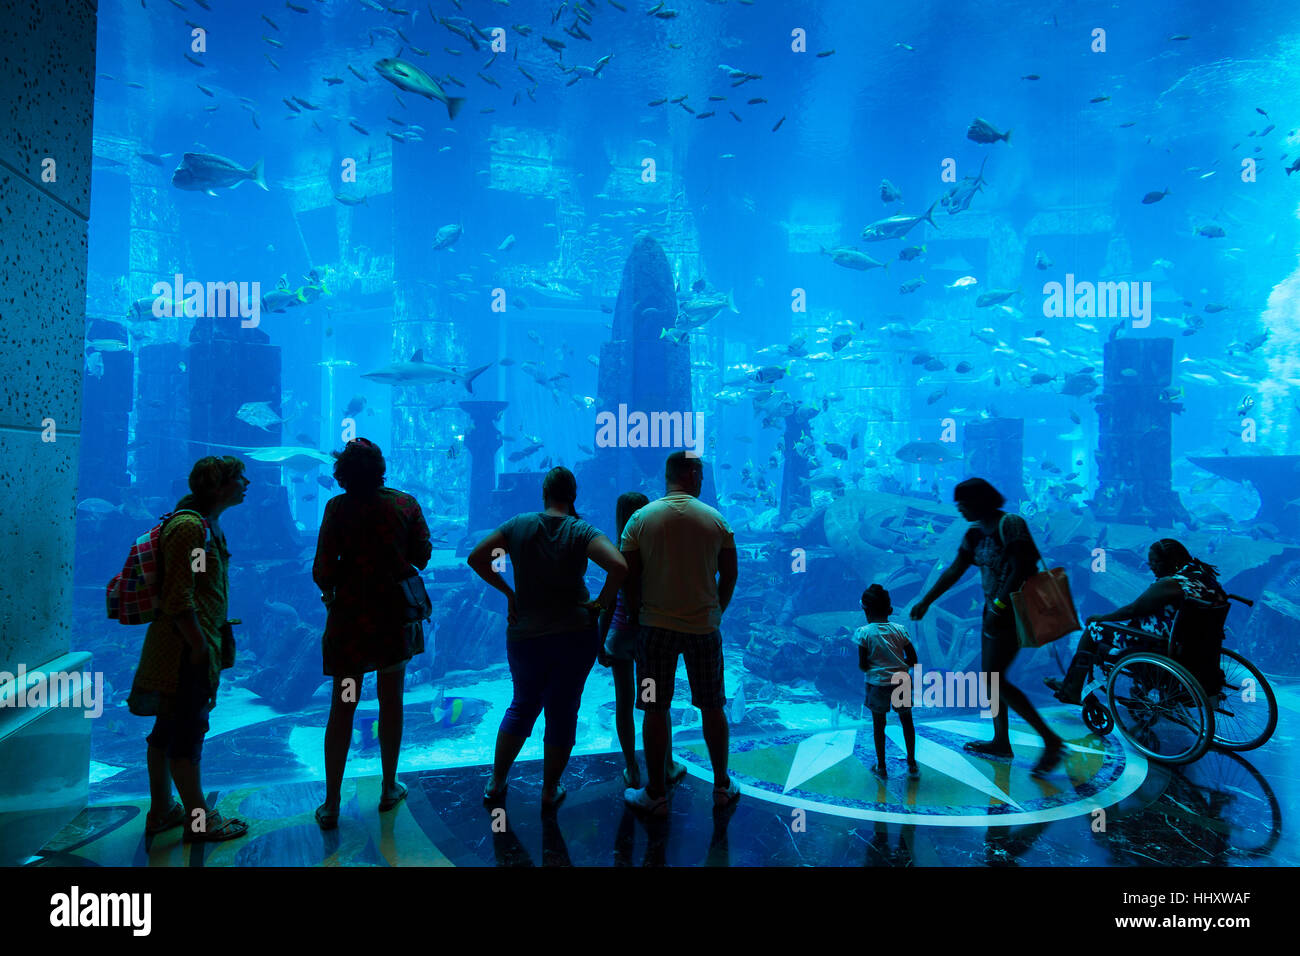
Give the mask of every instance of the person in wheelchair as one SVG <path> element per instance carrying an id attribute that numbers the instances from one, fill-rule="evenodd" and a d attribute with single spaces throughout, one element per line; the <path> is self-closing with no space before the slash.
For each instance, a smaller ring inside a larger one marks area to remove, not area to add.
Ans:
<path id="1" fill-rule="evenodd" d="M 1150 634 L 1153 644 L 1163 645 L 1169 638 L 1179 609 L 1187 599 L 1213 604 L 1227 603 L 1228 598 L 1218 580 L 1218 569 L 1192 557 L 1182 543 L 1166 537 L 1155 542 L 1149 550 L 1147 563 L 1157 580 L 1131 603 L 1107 613 L 1089 616 L 1085 621 L 1085 630 L 1064 679 L 1045 677 L 1045 683 L 1054 690 L 1056 698 L 1065 703 L 1080 704 L 1082 688 L 1091 676 L 1092 668 L 1115 640 L 1123 647 L 1131 641 L 1130 636 L 1120 632 L 1112 632 L 1105 626 L 1107 622 L 1127 621 L 1129 626 Z"/>

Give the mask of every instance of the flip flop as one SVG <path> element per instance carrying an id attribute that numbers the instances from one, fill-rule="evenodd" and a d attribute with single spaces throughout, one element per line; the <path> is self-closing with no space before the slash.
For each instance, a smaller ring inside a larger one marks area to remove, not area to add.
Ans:
<path id="1" fill-rule="evenodd" d="M 379 805 L 379 812 L 386 812 L 392 809 L 401 803 L 407 797 L 408 791 L 407 787 L 399 781 L 396 784 L 398 791 L 397 795 L 383 798 Z"/>
<path id="2" fill-rule="evenodd" d="M 172 806 L 161 822 L 157 824 L 151 824 L 147 814 L 145 834 L 149 836 L 156 835 L 174 827 L 183 825 L 185 821 L 185 809 L 179 802 L 173 802 Z"/>
<path id="3" fill-rule="evenodd" d="M 499 790 L 495 791 L 485 788 L 483 794 L 483 802 L 489 805 L 498 803 L 504 800 L 508 789 L 508 784 L 504 784 Z"/>
<path id="4" fill-rule="evenodd" d="M 337 829 L 338 825 L 339 815 L 338 811 L 328 812 L 323 805 L 316 809 L 315 814 L 315 819 L 322 830 L 332 830 Z"/>
<path id="5" fill-rule="evenodd" d="M 183 837 L 183 843 L 222 842 L 237 839 L 246 835 L 249 829 L 248 824 L 241 820 L 234 818 L 226 818 L 213 814 L 216 818 L 215 825 L 200 833 L 195 833 L 187 828 Z"/>
<path id="6" fill-rule="evenodd" d="M 667 773 L 666 777 L 668 784 L 675 784 L 681 781 L 687 775 L 688 771 L 686 765 L 674 762 L 670 765 L 674 768 Z"/>
<path id="7" fill-rule="evenodd" d="M 557 795 L 555 799 L 550 802 L 543 797 L 542 806 L 544 810 L 554 810 L 562 803 L 567 795 L 567 791 L 562 783 L 557 785 Z"/>

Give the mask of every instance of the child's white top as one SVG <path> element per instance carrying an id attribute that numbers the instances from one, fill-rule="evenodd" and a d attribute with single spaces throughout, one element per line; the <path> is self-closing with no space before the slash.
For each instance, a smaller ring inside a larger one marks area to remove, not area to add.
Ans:
<path id="1" fill-rule="evenodd" d="M 908 669 L 905 659 L 905 649 L 910 642 L 906 629 L 898 624 L 888 622 L 883 623 L 871 623 L 858 628 L 854 635 L 854 642 L 867 650 L 870 667 L 866 672 L 866 683 L 876 685 L 892 685 L 892 674 Z"/>

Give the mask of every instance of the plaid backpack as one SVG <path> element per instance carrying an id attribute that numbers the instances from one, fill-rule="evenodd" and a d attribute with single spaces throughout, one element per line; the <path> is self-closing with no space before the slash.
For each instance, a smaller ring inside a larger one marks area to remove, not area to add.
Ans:
<path id="1" fill-rule="evenodd" d="M 196 511 L 182 510 L 164 515 L 152 529 L 138 537 L 131 548 L 121 572 L 110 581 L 106 588 L 107 617 L 125 625 L 146 624 L 153 621 L 162 602 L 161 575 L 162 533 L 169 520 L 176 515 L 191 514 L 199 516 L 203 523 L 206 543 L 211 533 L 206 519 Z"/>

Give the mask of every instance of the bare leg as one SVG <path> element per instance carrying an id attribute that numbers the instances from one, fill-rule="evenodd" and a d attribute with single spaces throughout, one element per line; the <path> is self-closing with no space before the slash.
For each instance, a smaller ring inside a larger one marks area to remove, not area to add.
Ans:
<path id="1" fill-rule="evenodd" d="M 205 827 L 208 810 L 205 796 L 202 789 L 198 764 L 189 759 L 171 759 L 170 764 L 170 773 L 186 811 L 186 828 L 200 829 L 198 821 L 203 820 Z M 202 810 L 202 815 L 195 812 Z"/>
<path id="2" fill-rule="evenodd" d="M 875 713 L 874 710 L 872 714 L 873 722 L 873 734 L 877 765 L 882 771 L 886 766 L 885 754 L 886 750 L 886 724 L 887 714 Z"/>
<path id="3" fill-rule="evenodd" d="M 510 769 L 526 741 L 526 737 L 509 734 L 500 730 L 497 734 L 493 771 L 489 788 L 494 791 L 499 791 L 506 783 Z"/>
<path id="4" fill-rule="evenodd" d="M 728 772 L 729 740 L 729 728 L 723 707 L 701 711 L 703 734 L 713 768 L 715 787 L 731 787 Z"/>
<path id="5" fill-rule="evenodd" d="M 915 762 L 915 744 L 916 738 L 912 712 L 910 708 L 899 709 L 898 714 L 903 731 L 907 759 L 909 764 Z"/>
<path id="6" fill-rule="evenodd" d="M 546 802 L 552 802 L 556 798 L 559 781 L 570 758 L 572 747 L 556 747 L 545 745 L 544 750 L 543 784 L 542 799 Z"/>
<path id="7" fill-rule="evenodd" d="M 647 710 L 643 712 L 642 734 L 646 760 L 647 780 L 646 789 L 649 796 L 655 798 L 664 796 L 666 791 L 666 761 L 671 748 L 671 730 L 670 715 L 668 711 L 653 711 Z"/>
<path id="8" fill-rule="evenodd" d="M 350 677 L 335 677 L 330 709 L 324 740 L 326 779 L 326 797 L 322 807 L 326 812 L 337 813 L 341 802 L 341 788 L 352 734 L 354 717 L 360 695 L 360 689 L 363 675 L 354 675 Z M 349 687 L 349 700 L 344 699 L 343 688 L 346 680 L 354 681 Z"/>
<path id="9" fill-rule="evenodd" d="M 632 661 L 614 661 L 613 666 L 613 674 L 616 693 L 616 716 L 615 723 L 618 740 L 624 756 L 630 785 L 636 789 L 640 784 L 640 771 L 636 760 L 634 707 L 635 685 L 634 665 Z"/>
<path id="10" fill-rule="evenodd" d="M 405 666 L 377 673 L 377 687 L 379 710 L 378 737 L 380 742 L 383 789 L 380 799 L 393 796 L 397 788 L 396 776 L 403 730 L 403 706 Z"/>
<path id="11" fill-rule="evenodd" d="M 150 787 L 151 805 L 148 813 L 155 821 L 160 822 L 165 818 L 173 803 L 173 784 L 165 751 L 161 747 L 147 746 L 147 767 Z"/>

